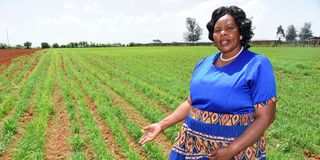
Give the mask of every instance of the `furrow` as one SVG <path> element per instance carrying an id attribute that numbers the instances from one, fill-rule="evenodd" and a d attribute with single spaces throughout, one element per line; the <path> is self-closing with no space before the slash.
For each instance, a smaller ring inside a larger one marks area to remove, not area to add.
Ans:
<path id="1" fill-rule="evenodd" d="M 57 61 L 55 64 L 55 85 L 53 93 L 53 113 L 51 117 L 48 122 L 48 126 L 49 126 L 46 132 L 45 153 L 45 159 L 66 159 L 70 157 L 71 156 L 72 148 L 71 143 L 70 145 L 69 141 L 71 138 L 71 125 L 70 118 L 66 109 L 66 104 L 64 100 L 63 94 L 61 90 L 60 85 L 61 85 L 57 75 L 59 64 Z M 59 58 L 56 54 L 55 57 Z"/>

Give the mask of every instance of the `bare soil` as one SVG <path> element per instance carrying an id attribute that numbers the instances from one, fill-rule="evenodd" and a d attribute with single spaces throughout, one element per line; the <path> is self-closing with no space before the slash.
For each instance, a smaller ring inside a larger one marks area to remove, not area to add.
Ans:
<path id="1" fill-rule="evenodd" d="M 30 55 L 31 54 L 36 52 L 37 51 L 42 50 L 40 49 L 0 49 L 0 65 L 7 65 L 7 66 L 11 64 L 11 60 L 20 56 Z"/>
<path id="2" fill-rule="evenodd" d="M 50 118 L 48 124 L 46 140 L 45 147 L 45 152 L 46 159 L 67 159 L 70 154 L 71 154 L 72 150 L 72 148 L 69 142 L 72 133 L 71 132 L 71 128 L 70 119 L 66 109 L 65 103 L 63 97 L 63 96 L 58 85 L 56 85 L 54 89 L 54 96 L 53 94 L 54 102 L 54 110 L 53 114 Z"/>

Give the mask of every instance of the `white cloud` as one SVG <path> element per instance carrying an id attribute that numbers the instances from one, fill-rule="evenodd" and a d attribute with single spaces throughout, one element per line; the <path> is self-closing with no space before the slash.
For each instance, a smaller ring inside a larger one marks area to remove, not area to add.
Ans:
<path id="1" fill-rule="evenodd" d="M 104 11 L 101 7 L 101 6 L 102 5 L 97 2 L 92 2 L 88 4 L 85 4 L 84 6 L 84 10 L 88 12 L 97 13 L 104 13 Z"/>
<path id="2" fill-rule="evenodd" d="M 67 2 L 68 3 L 64 3 L 63 6 L 64 8 L 69 9 L 78 9 L 79 7 L 75 4 Z"/>
<path id="3" fill-rule="evenodd" d="M 314 34 L 319 36 L 320 23 L 316 18 L 320 17 L 319 2 L 317 7 L 314 1 L 285 0 L 281 1 L 271 0 L 267 1 L 259 0 L 160 0 L 139 0 L 135 1 L 129 0 L 114 1 L 110 0 L 47 0 L 43 1 L 37 0 L 23 1 L 11 0 L 9 1 L 0 1 L 0 43 L 6 42 L 4 27 L 8 26 L 9 34 L 11 40 L 13 44 L 21 44 L 28 40 L 32 41 L 36 45 L 40 45 L 41 42 L 46 41 L 50 43 L 56 42 L 61 43 L 84 40 L 102 43 L 112 43 L 119 42 L 123 43 L 136 42 L 150 42 L 154 39 L 160 39 L 166 42 L 179 41 L 183 41 L 183 33 L 186 31 L 185 26 L 185 17 L 192 17 L 196 19 L 204 31 L 201 41 L 208 41 L 207 36 L 206 24 L 210 19 L 213 10 L 223 5 L 225 6 L 236 5 L 244 9 L 248 17 L 253 17 L 252 21 L 255 28 L 255 35 L 254 39 L 274 39 L 276 27 L 281 24 L 285 28 L 290 24 L 295 24 L 298 30 L 306 22 L 312 22 L 312 27 Z M 297 6 L 301 9 L 296 10 Z"/>

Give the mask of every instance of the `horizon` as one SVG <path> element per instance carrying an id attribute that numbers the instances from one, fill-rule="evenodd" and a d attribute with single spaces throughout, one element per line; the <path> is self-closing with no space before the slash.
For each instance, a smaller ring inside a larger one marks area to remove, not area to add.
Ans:
<path id="1" fill-rule="evenodd" d="M 153 39 L 158 39 L 165 43 L 180 42 L 184 42 L 183 34 L 186 30 L 185 21 L 187 17 L 195 18 L 203 31 L 200 42 L 211 42 L 207 37 L 208 32 L 205 26 L 210 19 L 213 10 L 222 5 L 226 6 L 235 5 L 243 9 L 252 20 L 255 35 L 251 40 L 276 40 L 276 29 L 281 24 L 285 32 L 289 25 L 294 24 L 298 34 L 303 24 L 307 22 L 311 22 L 311 29 L 315 37 L 320 36 L 320 22 L 317 17 L 320 17 L 320 2 L 316 0 L 310 0 L 302 1 L 294 0 L 292 1 L 286 0 L 278 2 L 275 0 L 266 1 L 258 0 L 232 0 L 228 1 L 218 0 L 155 0 L 151 2 L 144 0 L 135 1 L 125 0 L 120 2 L 116 1 L 107 1 L 97 0 L 93 1 L 83 0 L 78 1 L 72 0 L 65 1 L 59 0 L 49 0 L 41 1 L 37 0 L 27 1 L 20 1 L 14 0 L 10 1 L 0 0 L 0 43 L 7 43 L 7 30 L 8 32 L 10 45 L 14 46 L 28 41 L 32 42 L 33 46 L 39 46 L 43 42 L 52 43 L 65 44 L 72 42 L 84 41 L 105 44 L 109 43 L 112 44 L 116 43 L 127 44 L 131 42 L 138 43 L 151 43 Z"/>

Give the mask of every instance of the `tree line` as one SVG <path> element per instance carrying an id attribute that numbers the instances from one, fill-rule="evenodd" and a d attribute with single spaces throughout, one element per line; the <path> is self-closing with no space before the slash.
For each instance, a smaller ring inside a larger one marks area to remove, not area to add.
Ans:
<path id="1" fill-rule="evenodd" d="M 41 48 L 80 48 L 111 47 L 122 47 L 126 46 L 130 47 L 137 46 L 163 46 L 186 45 L 195 45 L 201 38 L 203 31 L 197 22 L 195 18 L 187 17 L 186 20 L 186 27 L 187 31 L 183 35 L 185 42 L 162 43 L 162 41 L 158 39 L 154 39 L 152 43 L 138 43 L 130 42 L 129 44 L 113 43 L 114 44 L 108 43 L 105 44 L 101 43 L 97 43 L 84 41 L 74 42 L 70 42 L 66 44 L 59 45 L 58 43 L 54 43 L 51 45 L 46 42 L 41 42 Z M 316 44 L 318 47 L 320 44 L 320 37 L 314 37 L 311 28 L 311 22 L 306 22 L 300 30 L 299 33 L 294 25 L 289 25 L 285 32 L 281 24 L 279 27 L 278 25 L 276 34 L 277 40 L 264 41 L 267 43 L 271 42 L 273 46 L 284 44 L 293 43 L 298 44 L 296 43 L 309 44 Z M 3 43 L 0 43 L 0 49 L 14 48 L 19 49 L 25 48 L 28 49 L 32 47 L 32 42 L 28 41 L 21 45 L 19 44 L 14 47 L 9 46 Z M 199 43 L 199 45 L 207 45 L 207 43 Z"/>
<path id="2" fill-rule="evenodd" d="M 313 31 L 312 33 L 311 26 L 312 26 L 311 22 L 305 22 L 301 28 L 299 32 L 294 25 L 289 25 L 286 30 L 286 33 L 284 30 L 281 24 L 279 27 L 278 25 L 276 35 L 278 40 L 274 41 L 275 40 L 263 41 L 266 43 L 271 43 L 268 45 L 276 46 L 280 44 L 292 44 L 294 43 L 295 45 L 300 44 L 304 44 L 302 45 L 309 44 L 315 46 L 319 46 L 320 44 L 320 35 L 319 37 L 313 36 Z M 200 38 L 202 34 L 202 30 L 201 28 L 194 18 L 187 17 L 186 20 L 186 24 L 187 32 L 184 33 L 184 38 L 186 42 L 190 42 L 194 43 L 201 39 Z M 252 41 L 252 44 L 258 44 L 262 41 Z"/>
<path id="3" fill-rule="evenodd" d="M 296 46 L 299 45 L 305 46 L 306 45 L 316 46 L 320 46 L 320 35 L 319 37 L 313 36 L 313 31 L 312 33 L 311 26 L 312 26 L 311 22 L 305 22 L 299 31 L 298 31 L 294 25 L 292 25 L 292 24 L 287 27 L 286 32 L 284 30 L 281 24 L 279 27 L 278 25 L 276 35 L 277 36 L 277 40 L 274 45 L 276 46 L 279 45 L 288 44 Z"/>
<path id="4" fill-rule="evenodd" d="M 103 47 L 118 47 L 125 46 L 125 44 L 117 43 L 109 44 L 111 43 L 102 44 L 104 43 L 96 43 L 92 42 L 88 43 L 87 41 L 81 41 L 77 42 L 70 42 L 67 44 L 63 44 L 59 45 L 58 43 L 53 43 L 51 46 L 50 44 L 46 42 L 42 42 L 40 47 L 44 49 L 45 48 L 87 48 L 92 47 L 90 48 Z M 8 46 L 6 44 L 2 43 L 0 43 L 0 49 L 8 49 L 10 48 L 21 49 L 23 48 L 28 49 L 32 48 L 32 42 L 28 41 L 21 45 L 19 44 L 14 47 Z"/>
<path id="5" fill-rule="evenodd" d="M 294 41 L 298 41 L 297 40 L 298 37 L 300 42 L 301 41 L 304 42 L 309 41 L 313 38 L 314 38 L 311 28 L 311 22 L 307 22 L 305 23 L 304 24 L 302 28 L 301 26 L 299 33 L 294 25 L 289 25 L 287 28 L 286 32 L 284 32 L 282 25 L 278 26 L 277 29 L 276 35 L 277 35 L 279 41 L 282 41 L 282 39 L 286 39 L 285 40 L 290 42 Z"/>
<path id="6" fill-rule="evenodd" d="M 202 30 L 198 23 L 197 23 L 195 18 L 186 17 L 186 22 L 187 32 L 184 33 L 183 38 L 185 39 L 186 43 L 177 42 L 167 43 L 162 43 L 162 41 L 158 39 L 154 39 L 151 43 L 144 43 L 146 44 L 140 43 L 130 42 L 129 44 L 113 43 L 114 44 L 108 43 L 105 44 L 101 43 L 96 43 L 92 42 L 88 43 L 87 41 L 71 42 L 67 44 L 63 44 L 53 43 L 51 46 L 50 44 L 46 42 L 42 42 L 40 47 L 44 49 L 45 48 L 82 48 L 109 47 L 122 47 L 126 46 L 130 47 L 137 46 L 162 46 L 181 45 L 185 45 L 190 42 L 194 44 L 199 40 L 202 34 Z M 32 48 L 32 42 L 28 41 L 21 45 L 19 44 L 14 47 L 10 46 L 4 43 L 0 43 L 0 49 L 6 49 L 10 48 L 21 49 L 23 48 L 28 49 Z"/>

